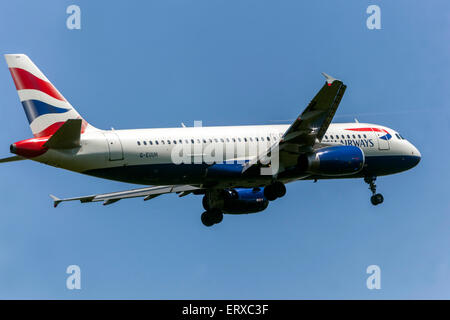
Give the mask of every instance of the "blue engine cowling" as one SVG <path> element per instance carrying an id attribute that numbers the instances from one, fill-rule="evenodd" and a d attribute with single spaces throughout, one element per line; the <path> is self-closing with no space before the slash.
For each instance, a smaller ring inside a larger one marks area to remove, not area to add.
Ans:
<path id="1" fill-rule="evenodd" d="M 359 172 L 363 168 L 365 161 L 364 153 L 358 146 L 332 146 L 319 149 L 314 152 L 299 159 L 299 166 L 301 170 L 313 174 L 328 176 L 337 176 L 354 174 Z"/>
<path id="2" fill-rule="evenodd" d="M 253 213 L 265 210 L 270 202 L 264 197 L 264 188 L 236 188 L 224 190 L 223 204 L 221 209 L 224 213 L 233 214 L 242 214 Z"/>

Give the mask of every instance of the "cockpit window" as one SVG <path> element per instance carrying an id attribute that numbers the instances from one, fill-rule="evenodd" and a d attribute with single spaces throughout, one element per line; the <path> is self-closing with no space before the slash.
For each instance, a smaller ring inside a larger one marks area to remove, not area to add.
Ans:
<path id="1" fill-rule="evenodd" d="M 405 139 L 401 134 L 397 133 L 394 134 L 398 137 L 396 138 L 398 138 L 402 140 L 406 140 Z"/>

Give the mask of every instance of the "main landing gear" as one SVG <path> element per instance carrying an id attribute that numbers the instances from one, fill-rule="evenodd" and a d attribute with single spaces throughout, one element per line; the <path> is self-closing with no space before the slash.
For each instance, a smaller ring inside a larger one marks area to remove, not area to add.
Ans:
<path id="1" fill-rule="evenodd" d="M 264 195 L 269 201 L 273 201 L 278 198 L 283 197 L 286 193 L 286 188 L 284 184 L 281 182 L 277 181 L 269 185 L 264 188 Z"/>
<path id="2" fill-rule="evenodd" d="M 212 226 L 212 225 L 220 223 L 223 219 L 223 214 L 221 210 L 219 209 L 212 209 L 204 212 L 201 216 L 201 220 L 204 225 L 208 227 Z"/>
<path id="3" fill-rule="evenodd" d="M 372 194 L 371 198 L 370 199 L 372 204 L 375 206 L 379 204 L 383 203 L 384 199 L 381 193 L 376 193 L 376 185 L 375 183 L 376 177 L 365 177 L 364 180 L 368 185 L 369 183 L 369 189 L 371 190 Z"/>
<path id="4" fill-rule="evenodd" d="M 203 206 L 206 211 L 202 213 L 201 218 L 202 223 L 206 226 L 210 227 L 223 221 L 223 213 L 221 209 L 219 209 L 223 207 L 223 198 L 220 193 L 214 192 L 210 192 L 203 197 L 202 202 Z"/>

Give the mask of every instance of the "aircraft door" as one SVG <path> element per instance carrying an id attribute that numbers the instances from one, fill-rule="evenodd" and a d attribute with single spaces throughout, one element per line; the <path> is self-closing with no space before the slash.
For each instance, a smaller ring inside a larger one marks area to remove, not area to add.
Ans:
<path id="1" fill-rule="evenodd" d="M 110 131 L 108 132 L 104 132 L 108 146 L 109 154 L 109 160 L 112 161 L 123 160 L 124 158 L 122 145 L 120 140 L 118 136 L 115 132 Z"/>
<path id="2" fill-rule="evenodd" d="M 389 150 L 390 148 L 389 142 L 390 134 L 386 132 L 382 131 L 374 131 L 375 136 L 376 135 L 378 143 L 378 146 L 379 150 Z"/>

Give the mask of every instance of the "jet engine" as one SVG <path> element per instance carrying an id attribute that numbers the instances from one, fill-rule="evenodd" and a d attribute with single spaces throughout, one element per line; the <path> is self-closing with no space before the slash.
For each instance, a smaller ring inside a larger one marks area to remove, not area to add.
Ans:
<path id="1" fill-rule="evenodd" d="M 265 210 L 267 207 L 269 202 L 264 195 L 264 188 L 233 188 L 223 190 L 219 193 L 213 194 L 206 194 L 203 199 L 204 210 L 219 209 L 224 213 L 233 214 L 244 214 L 253 213 Z"/>
<path id="2" fill-rule="evenodd" d="M 301 171 L 313 174 L 327 176 L 338 176 L 354 174 L 358 172 L 363 168 L 365 161 L 364 153 L 358 146 L 332 146 L 330 147 L 325 147 L 314 151 L 313 153 L 307 154 L 299 158 L 298 167 Z"/>

